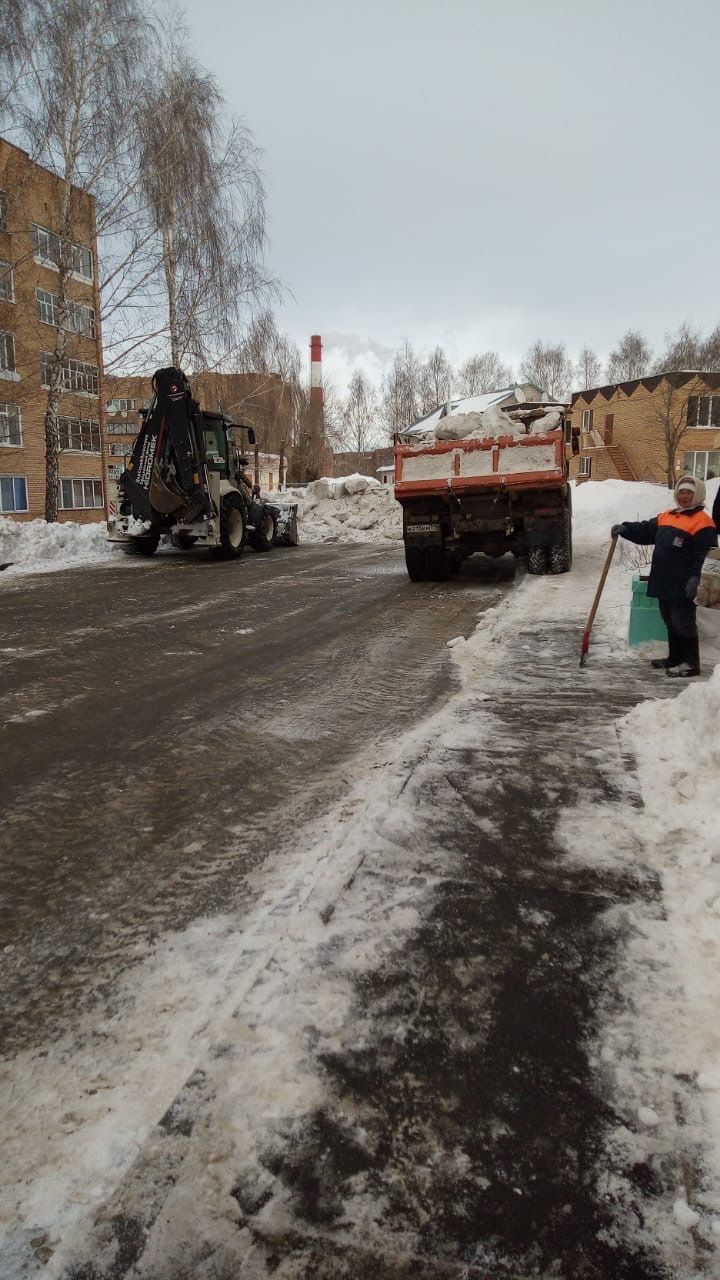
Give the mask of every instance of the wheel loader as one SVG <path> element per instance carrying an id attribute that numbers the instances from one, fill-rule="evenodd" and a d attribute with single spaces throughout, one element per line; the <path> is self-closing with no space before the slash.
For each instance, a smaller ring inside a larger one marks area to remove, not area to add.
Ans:
<path id="1" fill-rule="evenodd" d="M 216 558 L 235 558 L 241 555 L 247 542 L 258 552 L 268 551 L 277 540 L 293 546 L 297 543 L 296 509 L 264 502 L 247 471 L 248 461 L 239 447 L 244 436 L 248 446 L 256 443 L 254 428 L 223 415 L 202 410 L 192 396 L 191 386 L 182 370 L 172 367 L 157 370 L 152 379 L 153 398 L 148 409 L 142 413 L 142 424 L 126 466 L 117 483 L 117 495 L 109 494 L 108 540 L 120 543 L 128 554 L 153 555 L 162 535 L 169 535 L 178 548 L 207 547 Z M 278 538 L 278 522 L 283 534 Z"/>

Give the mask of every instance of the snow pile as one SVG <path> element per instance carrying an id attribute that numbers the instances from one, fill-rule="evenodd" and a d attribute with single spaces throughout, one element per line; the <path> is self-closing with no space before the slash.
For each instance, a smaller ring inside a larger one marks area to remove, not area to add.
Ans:
<path id="1" fill-rule="evenodd" d="M 368 492 L 383 487 L 377 479 L 357 473 L 342 477 L 323 477 L 315 481 L 310 482 L 305 489 L 291 489 L 287 491 L 295 496 L 307 496 L 318 499 L 337 498 L 348 495 L 352 496 Z"/>
<path id="2" fill-rule="evenodd" d="M 688 1024 L 682 1037 L 687 1060 L 681 1069 L 696 1073 L 701 1088 L 705 1088 L 718 1148 L 716 1175 L 720 1175 L 720 1040 L 714 1030 L 720 993 L 717 964 L 720 959 L 720 835 L 718 827 L 717 787 L 720 774 L 720 667 L 716 668 L 708 681 L 688 686 L 677 698 L 647 701 L 639 705 L 621 722 L 622 733 L 637 761 L 645 809 L 643 817 L 645 856 L 661 877 L 667 924 L 673 935 L 676 963 L 682 975 Z"/>
<path id="3" fill-rule="evenodd" d="M 436 440 L 474 439 L 479 438 L 498 438 L 504 436 L 515 436 L 527 434 L 525 426 L 521 421 L 515 421 L 496 405 L 492 405 L 483 412 L 471 412 L 459 414 L 452 414 L 442 419 L 437 426 L 434 433 Z"/>
<path id="4" fill-rule="evenodd" d="M 114 549 L 106 539 L 106 525 L 105 520 L 90 524 L 67 522 L 48 523 L 40 518 L 26 522 L 0 517 L 0 564 L 10 564 L 4 576 L 8 575 L 65 569 L 71 566 L 105 561 Z"/>
<path id="5" fill-rule="evenodd" d="M 313 482 L 305 489 L 289 490 L 277 497 L 297 502 L 300 543 L 398 543 L 402 538 L 402 510 L 391 489 L 367 477 L 351 476 L 333 480 L 321 480 Z"/>

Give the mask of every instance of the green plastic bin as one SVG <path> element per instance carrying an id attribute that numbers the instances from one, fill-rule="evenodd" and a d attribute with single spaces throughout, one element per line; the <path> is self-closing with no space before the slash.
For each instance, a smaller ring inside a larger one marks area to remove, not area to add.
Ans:
<path id="1" fill-rule="evenodd" d="M 639 573 L 634 575 L 632 585 L 632 598 L 629 627 L 628 644 L 634 646 L 649 641 L 667 641 L 667 630 L 661 616 L 657 599 L 647 597 L 647 583 Z"/>

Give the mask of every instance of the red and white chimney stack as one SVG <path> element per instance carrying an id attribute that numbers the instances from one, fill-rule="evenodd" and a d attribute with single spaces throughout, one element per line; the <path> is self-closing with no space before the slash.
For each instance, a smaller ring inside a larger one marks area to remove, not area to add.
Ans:
<path id="1" fill-rule="evenodd" d="M 316 409 L 321 416 L 324 405 L 322 375 L 322 341 L 320 335 L 312 335 L 310 343 L 310 401 L 311 407 Z"/>

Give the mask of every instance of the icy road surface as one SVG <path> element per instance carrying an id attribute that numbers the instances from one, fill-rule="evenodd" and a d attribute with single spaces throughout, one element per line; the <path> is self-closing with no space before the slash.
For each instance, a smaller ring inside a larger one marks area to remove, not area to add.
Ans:
<path id="1" fill-rule="evenodd" d="M 458 681 L 445 642 L 474 628 L 478 609 L 494 604 L 513 576 L 513 563 L 474 565 L 465 580 L 416 590 L 408 581 L 401 552 L 368 548 L 304 547 L 218 564 L 197 553 L 159 555 L 151 562 L 129 561 L 118 553 L 118 563 L 3 583 L 0 655 L 0 714 L 3 724 L 3 888 L 0 909 L 4 954 L 0 1036 L 6 1049 L 36 1044 L 87 1003 L 94 1004 L 107 975 L 134 961 L 159 932 L 236 903 L 248 873 L 351 783 L 359 751 L 402 730 Z"/>
<path id="2" fill-rule="evenodd" d="M 686 1002 L 661 933 L 666 912 L 660 875 L 643 845 L 642 797 L 618 717 L 671 684 L 597 632 L 587 670 L 578 671 L 579 639 L 597 571 L 590 555 L 565 578 L 499 581 L 513 566 L 473 564 L 451 585 L 410 587 L 398 552 L 381 548 L 316 547 L 219 567 L 189 556 L 57 575 L 4 592 L 5 865 L 13 872 L 4 900 L 3 1184 L 0 1214 L 0 1276 L 78 1280 L 552 1280 L 696 1280 L 717 1276 L 718 1203 L 699 1093 L 670 1032 Z M 467 679 L 458 690 L 449 654 Z"/>

